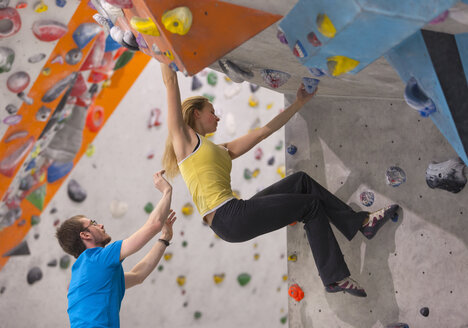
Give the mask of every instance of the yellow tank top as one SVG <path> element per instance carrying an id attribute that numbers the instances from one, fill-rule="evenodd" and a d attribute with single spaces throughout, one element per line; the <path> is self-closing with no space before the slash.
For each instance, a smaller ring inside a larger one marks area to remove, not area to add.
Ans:
<path id="1" fill-rule="evenodd" d="M 230 174 L 232 166 L 232 160 L 226 148 L 215 144 L 203 136 L 199 136 L 200 140 L 200 145 L 194 152 L 178 163 L 179 169 L 197 208 L 202 217 L 212 212 L 234 198 L 231 186 L 231 181 Z"/>

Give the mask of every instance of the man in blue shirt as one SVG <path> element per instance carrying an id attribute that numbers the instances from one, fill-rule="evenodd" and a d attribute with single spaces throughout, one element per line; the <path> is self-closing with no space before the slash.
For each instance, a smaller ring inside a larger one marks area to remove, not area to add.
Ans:
<path id="1" fill-rule="evenodd" d="M 151 212 L 147 221 L 140 229 L 126 239 L 117 241 L 110 244 L 111 238 L 106 232 L 103 225 L 83 215 L 77 215 L 63 222 L 56 234 L 60 244 L 64 251 L 77 258 L 72 268 L 72 275 L 68 293 L 68 312 L 71 328 L 90 327 L 97 328 L 120 327 L 119 318 L 120 305 L 126 289 L 142 283 L 145 279 L 154 269 L 161 258 L 173 235 L 172 226 L 176 219 L 175 214 L 170 208 L 172 192 L 172 186 L 163 178 L 164 170 L 154 173 L 153 177 L 155 186 L 163 195 L 155 209 Z M 124 259 L 138 251 L 161 231 L 161 237 L 143 259 L 128 272 L 124 272 L 121 264 Z"/>

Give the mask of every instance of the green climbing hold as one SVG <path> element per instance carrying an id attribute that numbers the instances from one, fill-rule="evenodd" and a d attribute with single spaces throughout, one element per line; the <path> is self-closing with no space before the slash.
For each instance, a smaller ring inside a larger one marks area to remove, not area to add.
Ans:
<path id="1" fill-rule="evenodd" d="M 284 324 L 287 322 L 287 316 L 283 316 L 280 320 L 281 323 Z"/>
<path id="2" fill-rule="evenodd" d="M 250 274 L 246 273 L 242 273 L 238 275 L 237 279 L 240 285 L 243 286 L 247 285 L 250 282 L 251 278 Z"/>
<path id="3" fill-rule="evenodd" d="M 204 97 L 208 99 L 210 103 L 213 103 L 215 98 L 215 96 L 211 94 L 204 93 L 203 96 Z"/>
<path id="4" fill-rule="evenodd" d="M 119 69 L 123 67 L 133 58 L 134 54 L 134 52 L 132 51 L 125 51 L 117 60 L 117 61 L 114 67 L 114 71 Z"/>
<path id="5" fill-rule="evenodd" d="M 164 268 L 163 265 L 159 265 L 158 267 L 158 271 L 163 271 Z"/>
<path id="6" fill-rule="evenodd" d="M 69 255 L 63 255 L 60 259 L 60 260 L 59 264 L 61 269 L 67 269 L 69 267 L 71 260 Z"/>
<path id="7" fill-rule="evenodd" d="M 31 218 L 31 226 L 33 226 L 39 224 L 41 219 L 40 220 L 40 216 L 34 215 L 32 215 Z"/>
<path id="8" fill-rule="evenodd" d="M 207 76 L 207 81 L 209 85 L 214 86 L 217 84 L 218 78 L 216 73 L 214 72 L 210 72 Z"/>
<path id="9" fill-rule="evenodd" d="M 187 241 L 183 241 L 182 244 L 183 247 L 185 247 L 189 244 L 188 243 Z"/>
<path id="10" fill-rule="evenodd" d="M 196 311 L 194 314 L 194 318 L 197 319 L 201 318 L 202 314 L 200 311 Z"/>
<path id="11" fill-rule="evenodd" d="M 145 206 L 144 208 L 145 212 L 149 214 L 153 211 L 154 207 L 154 205 L 150 202 L 148 202 Z"/>
<path id="12" fill-rule="evenodd" d="M 245 168 L 244 171 L 244 177 L 246 180 L 250 180 L 252 176 L 252 172 L 247 168 Z"/>
<path id="13" fill-rule="evenodd" d="M 46 192 L 46 184 L 43 184 L 30 193 L 26 198 L 29 202 L 30 202 L 37 208 L 42 211 L 43 210 Z"/>

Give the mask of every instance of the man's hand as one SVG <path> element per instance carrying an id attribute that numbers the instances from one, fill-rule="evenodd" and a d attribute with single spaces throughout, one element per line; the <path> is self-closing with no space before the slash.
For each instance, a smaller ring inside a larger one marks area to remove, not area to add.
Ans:
<path id="1" fill-rule="evenodd" d="M 165 170 L 160 170 L 153 175 L 153 179 L 155 187 L 161 192 L 164 193 L 172 190 L 172 186 L 170 184 L 163 176 L 163 175 L 165 172 Z"/>
<path id="2" fill-rule="evenodd" d="M 172 239 L 173 235 L 173 231 L 172 227 L 174 223 L 177 218 L 175 215 L 176 213 L 172 210 L 170 210 L 169 216 L 168 216 L 162 229 L 161 238 L 162 239 L 169 241 Z"/>
<path id="3" fill-rule="evenodd" d="M 310 94 L 307 92 L 303 83 L 302 82 L 297 92 L 296 100 L 301 106 L 305 105 L 308 101 L 314 97 L 317 92 L 318 88 L 311 94 Z"/>

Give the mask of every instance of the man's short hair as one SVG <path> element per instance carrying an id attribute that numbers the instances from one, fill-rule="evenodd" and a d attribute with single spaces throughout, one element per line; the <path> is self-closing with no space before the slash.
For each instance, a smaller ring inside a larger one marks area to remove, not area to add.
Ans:
<path id="1" fill-rule="evenodd" d="M 81 253 L 87 249 L 83 242 L 80 235 L 84 228 L 81 219 L 87 217 L 83 215 L 76 215 L 63 222 L 60 226 L 56 231 L 56 236 L 58 240 L 60 245 L 65 252 L 77 258 L 78 258 Z"/>

